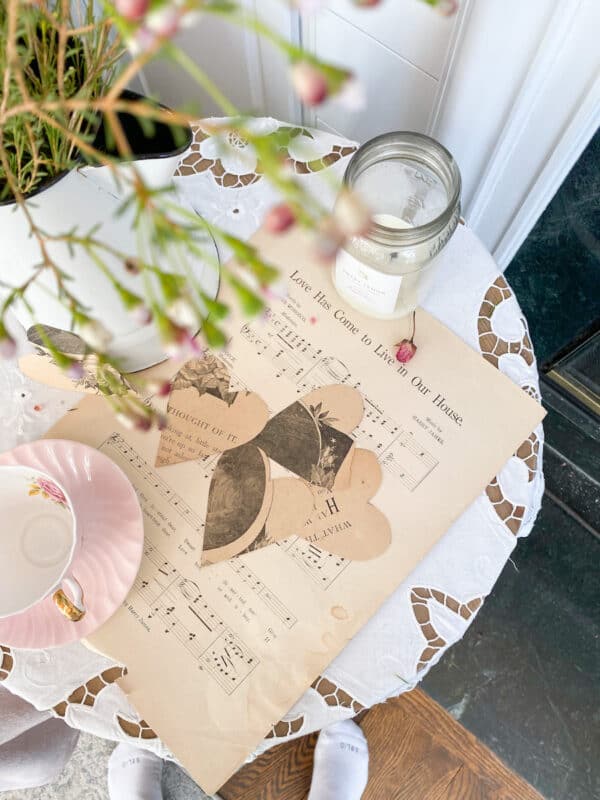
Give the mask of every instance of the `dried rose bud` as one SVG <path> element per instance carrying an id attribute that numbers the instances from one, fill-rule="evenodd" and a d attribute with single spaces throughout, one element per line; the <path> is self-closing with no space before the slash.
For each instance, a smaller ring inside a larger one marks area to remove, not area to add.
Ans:
<path id="1" fill-rule="evenodd" d="M 285 203 L 281 203 L 271 208 L 265 217 L 264 224 L 266 229 L 272 233 L 279 233 L 283 232 L 292 226 L 295 221 L 295 216 L 289 205 Z"/>
<path id="2" fill-rule="evenodd" d="M 401 363 L 407 363 L 414 357 L 417 347 L 412 340 L 404 339 L 395 346 L 397 347 L 396 354 L 396 360 Z"/>
<path id="3" fill-rule="evenodd" d="M 315 66 L 305 61 L 299 61 L 292 66 L 291 73 L 291 78 L 292 84 L 301 101 L 305 104 L 311 106 L 318 105 L 324 101 L 328 94 L 328 87 L 326 78 L 322 71 Z"/>
<path id="4" fill-rule="evenodd" d="M 150 5 L 150 0 L 115 0 L 115 7 L 118 13 L 130 22 L 136 22 L 142 19 L 147 12 Z"/>

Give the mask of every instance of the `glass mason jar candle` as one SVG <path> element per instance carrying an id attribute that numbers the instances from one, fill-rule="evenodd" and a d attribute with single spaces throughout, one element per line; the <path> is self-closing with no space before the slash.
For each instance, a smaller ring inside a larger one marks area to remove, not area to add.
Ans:
<path id="1" fill-rule="evenodd" d="M 429 285 L 437 256 L 453 234 L 460 216 L 461 176 L 457 165 L 451 154 L 439 143 L 427 136 L 409 132 L 394 132 L 379 136 L 362 145 L 349 162 L 344 177 L 344 184 L 356 192 L 371 211 L 373 223 L 367 235 L 352 237 L 337 256 L 334 268 L 334 283 L 338 292 L 349 304 L 368 315 L 383 318 L 397 318 L 411 313 L 422 300 Z"/>

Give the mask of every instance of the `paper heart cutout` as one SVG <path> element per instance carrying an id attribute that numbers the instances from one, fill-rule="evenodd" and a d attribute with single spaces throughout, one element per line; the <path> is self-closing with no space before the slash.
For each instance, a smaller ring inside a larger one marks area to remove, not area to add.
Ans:
<path id="1" fill-rule="evenodd" d="M 319 388 L 285 408 L 268 421 L 254 441 L 270 458 L 310 483 L 331 488 L 341 471 L 343 475 L 343 466 L 353 445 L 353 440 L 348 434 L 359 424 L 363 414 L 363 398 L 356 389 L 338 384 Z"/>
<path id="2" fill-rule="evenodd" d="M 311 484 L 299 478 L 276 478 L 270 481 L 267 456 L 251 443 L 224 454 L 219 460 L 211 485 L 202 564 L 208 564 L 265 547 L 293 536 L 304 538 L 321 549 L 355 561 L 363 561 L 381 555 L 391 542 L 391 528 L 385 515 L 370 502 L 380 485 L 382 478 L 381 468 L 374 454 L 360 448 L 353 448 L 350 457 L 349 484 L 342 489 L 337 485 L 331 490 Z"/>
<path id="3" fill-rule="evenodd" d="M 270 479 L 269 461 L 261 450 L 253 444 L 246 444 L 224 453 L 220 458 L 212 477 L 209 493 L 203 545 L 202 563 L 214 563 L 234 556 L 251 545 L 263 529 L 272 501 L 273 483 Z"/>
<path id="4" fill-rule="evenodd" d="M 342 488 L 335 484 L 333 490 L 312 486 L 294 478 L 277 479 L 273 481 L 273 495 L 270 511 L 265 524 L 265 544 L 276 542 L 295 534 L 307 540 L 318 547 L 350 560 L 367 560 L 378 556 L 389 546 L 391 539 L 391 528 L 385 515 L 369 502 L 379 488 L 382 478 L 381 468 L 374 454 L 368 450 L 354 448 L 351 454 L 349 484 Z"/>
<path id="5" fill-rule="evenodd" d="M 232 391 L 230 387 L 230 374 L 225 364 L 210 353 L 201 357 L 190 360 L 184 364 L 174 377 L 167 407 L 167 428 L 161 432 L 155 466 L 163 466 L 196 459 L 236 448 L 252 440 L 264 427 L 269 415 L 266 404 L 256 393 L 245 391 Z"/>
<path id="6" fill-rule="evenodd" d="M 342 385 L 330 385 L 313 391 L 285 408 L 268 421 L 252 441 L 223 454 L 217 463 L 209 490 L 208 509 L 201 563 L 212 563 L 263 547 L 294 535 L 306 538 L 320 547 L 345 557 L 359 560 L 375 557 L 387 547 L 391 538 L 391 530 L 385 516 L 369 502 L 377 491 L 382 479 L 381 469 L 374 454 L 356 447 L 349 434 L 360 422 L 363 412 L 363 396 L 355 389 Z M 277 462 L 299 477 L 269 479 L 269 458 Z M 219 381 L 221 395 L 229 391 L 228 374 Z M 185 392 L 190 388 L 184 374 Z"/>

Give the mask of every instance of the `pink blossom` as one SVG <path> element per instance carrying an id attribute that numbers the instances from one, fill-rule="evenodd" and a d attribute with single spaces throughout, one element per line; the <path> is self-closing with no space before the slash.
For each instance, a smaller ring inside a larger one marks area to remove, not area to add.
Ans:
<path id="1" fill-rule="evenodd" d="M 280 203 L 270 209 L 265 217 L 264 224 L 266 229 L 272 233 L 279 233 L 284 231 L 291 227 L 295 221 L 295 216 L 290 206 L 286 203 Z"/>
<path id="2" fill-rule="evenodd" d="M 163 343 L 163 348 L 169 357 L 178 358 L 182 358 L 191 355 L 203 355 L 203 350 L 198 339 L 194 336 L 186 329 L 176 325 L 172 325 L 171 334 L 169 339 Z"/>
<path id="3" fill-rule="evenodd" d="M 151 381 L 146 384 L 146 387 L 150 393 L 156 396 L 161 397 L 166 397 L 170 395 L 171 389 L 171 382 L 168 380 L 162 380 L 158 381 Z"/>
<path id="4" fill-rule="evenodd" d="M 291 73 L 291 78 L 294 88 L 300 99 L 304 104 L 312 106 L 318 105 L 324 101 L 328 94 L 328 87 L 326 77 L 320 69 L 307 61 L 299 61 L 292 66 Z"/>
<path id="5" fill-rule="evenodd" d="M 143 326 L 147 325 L 153 320 L 153 312 L 143 303 L 139 303 L 131 308 L 129 312 L 133 319 L 138 325 Z"/>
<path id="6" fill-rule="evenodd" d="M 63 492 L 58 485 L 49 479 L 40 477 L 35 481 L 35 483 L 44 495 L 45 495 L 54 502 L 66 507 L 67 503 L 67 500 Z"/>
<path id="7" fill-rule="evenodd" d="M 457 12 L 459 5 L 458 0 L 439 0 L 435 7 L 436 11 L 443 16 L 449 17 L 453 15 Z"/>
<path id="8" fill-rule="evenodd" d="M 397 349 L 396 354 L 396 360 L 401 363 L 407 363 L 413 358 L 416 352 L 417 348 L 413 341 L 408 339 L 404 339 L 396 345 Z"/>
<path id="9" fill-rule="evenodd" d="M 173 6 L 166 5 L 152 12 L 147 18 L 147 24 L 148 28 L 160 37 L 169 38 L 175 35 L 178 30 L 181 20 L 181 13 Z"/>
<path id="10" fill-rule="evenodd" d="M 70 379 L 75 380 L 81 380 L 84 376 L 85 372 L 83 364 L 81 361 L 72 361 L 67 370 L 67 375 Z"/>
<path id="11" fill-rule="evenodd" d="M 147 12 L 150 4 L 150 0 L 115 0 L 115 7 L 118 13 L 130 22 L 136 22 L 142 19 Z"/>

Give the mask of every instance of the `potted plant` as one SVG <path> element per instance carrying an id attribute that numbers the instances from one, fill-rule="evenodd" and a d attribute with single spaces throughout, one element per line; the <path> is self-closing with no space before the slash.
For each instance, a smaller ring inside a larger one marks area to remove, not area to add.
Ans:
<path id="1" fill-rule="evenodd" d="M 254 148 L 264 173 L 281 193 L 282 201 L 269 212 L 264 224 L 275 233 L 297 223 L 313 228 L 318 253 L 330 259 L 346 238 L 368 225 L 368 214 L 355 197 L 348 194 L 330 215 L 286 171 L 279 134 L 258 135 L 212 81 L 173 40 L 179 28 L 209 13 L 257 31 L 289 56 L 291 81 L 303 102 L 316 105 L 330 96 L 350 94 L 353 78 L 347 70 L 321 61 L 287 41 L 237 3 L 220 0 L 117 0 L 100 3 L 64 0 L 5 0 L 0 9 L 0 63 L 3 79 L 0 95 L 0 334 L 0 350 L 9 356 L 15 349 L 5 321 L 9 310 L 35 329 L 34 338 L 49 350 L 56 364 L 77 378 L 92 361 L 98 387 L 111 398 L 116 410 L 143 428 L 156 422 L 157 413 L 132 394 L 124 372 L 157 362 L 162 354 L 194 349 L 199 341 L 218 347 L 226 341 L 222 326 L 229 310 L 215 298 L 219 278 L 229 283 L 247 314 L 259 313 L 264 305 L 263 293 L 278 274 L 251 245 L 206 222 L 179 201 L 169 182 L 176 163 L 190 142 L 190 123 L 196 115 L 167 109 L 153 100 L 126 91 L 129 84 L 151 59 L 164 58 L 172 60 L 214 98 L 229 118 L 215 126 L 215 133 L 238 135 Z M 236 257 L 236 268 L 217 264 L 213 240 L 224 242 Z M 52 328 L 71 333 L 62 337 L 51 335 Z M 191 273 L 180 268 L 182 260 L 191 262 Z"/>

